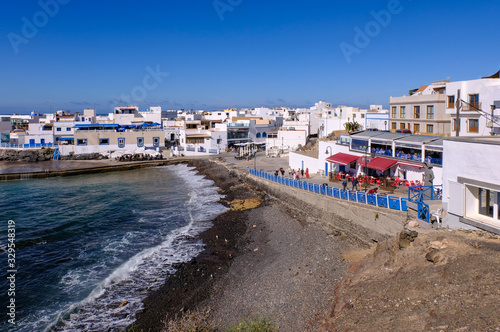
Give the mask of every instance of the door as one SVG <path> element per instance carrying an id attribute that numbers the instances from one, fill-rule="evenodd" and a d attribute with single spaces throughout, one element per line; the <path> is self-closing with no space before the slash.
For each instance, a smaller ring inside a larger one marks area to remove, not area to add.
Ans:
<path id="1" fill-rule="evenodd" d="M 328 175 L 328 163 L 325 163 L 325 175 Z"/>
<path id="2" fill-rule="evenodd" d="M 30 146 L 34 146 L 35 144 L 35 139 L 30 139 L 29 142 Z"/>
<path id="3" fill-rule="evenodd" d="M 45 139 L 41 139 L 40 142 L 43 147 L 45 144 Z"/>

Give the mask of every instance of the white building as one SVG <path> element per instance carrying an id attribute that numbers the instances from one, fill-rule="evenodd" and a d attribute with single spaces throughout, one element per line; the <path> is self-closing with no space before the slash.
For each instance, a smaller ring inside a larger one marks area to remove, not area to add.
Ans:
<path id="1" fill-rule="evenodd" d="M 500 175 L 498 171 L 500 163 L 500 137 L 459 137 L 457 138 L 445 138 L 444 143 L 443 192 L 443 208 L 447 213 L 444 219 L 444 225 L 464 227 L 471 226 L 500 234 Z"/>
<path id="2" fill-rule="evenodd" d="M 276 132 L 272 132 L 268 133 L 266 141 L 266 156 L 275 156 L 280 155 L 287 154 L 291 151 L 293 151 L 306 144 L 307 140 L 307 134 L 305 130 L 279 130 Z"/>
<path id="3" fill-rule="evenodd" d="M 491 77 L 481 79 L 446 83 L 446 113 L 451 116 L 451 136 L 456 136 L 456 102 L 459 100 L 458 95 L 460 92 L 460 102 L 461 108 L 459 112 L 459 136 L 475 136 L 496 135 L 500 134 L 500 83 L 499 72 Z"/>

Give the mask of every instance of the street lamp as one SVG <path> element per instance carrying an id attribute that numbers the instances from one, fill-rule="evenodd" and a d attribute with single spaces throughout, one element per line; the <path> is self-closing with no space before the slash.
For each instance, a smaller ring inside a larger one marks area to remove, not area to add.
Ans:
<path id="1" fill-rule="evenodd" d="M 387 129 L 387 121 L 384 121 L 384 127 L 386 131 Z"/>
<path id="2" fill-rule="evenodd" d="M 328 149 L 330 149 L 330 156 L 331 156 L 333 152 L 332 153 L 332 148 L 331 146 L 327 146 L 326 149 L 325 154 L 328 155 Z M 330 168 L 330 172 L 328 173 L 331 173 L 331 165 Z"/>

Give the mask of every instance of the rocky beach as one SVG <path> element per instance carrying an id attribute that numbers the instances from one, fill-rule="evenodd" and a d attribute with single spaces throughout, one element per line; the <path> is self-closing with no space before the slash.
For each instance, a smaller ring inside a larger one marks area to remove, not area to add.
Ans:
<path id="1" fill-rule="evenodd" d="M 231 209 L 214 220 L 214 226 L 200 236 L 206 244 L 206 251 L 191 262 L 182 265 L 174 276 L 160 289 L 149 296 L 145 302 L 145 308 L 133 326 L 134 331 L 165 331 L 169 325 L 175 330 L 175 320 L 193 312 L 219 327 L 231 325 L 251 317 L 264 317 L 272 321 L 274 326 L 284 331 L 298 331 L 315 330 L 321 318 L 328 314 L 333 304 L 333 286 L 345 274 L 345 263 L 340 260 L 341 252 L 352 246 L 340 237 L 327 233 L 319 227 L 309 224 L 307 215 L 288 207 L 258 188 L 243 181 L 236 172 L 228 171 L 224 166 L 200 160 L 189 162 L 201 173 L 212 179 L 226 197 L 222 202 Z"/>

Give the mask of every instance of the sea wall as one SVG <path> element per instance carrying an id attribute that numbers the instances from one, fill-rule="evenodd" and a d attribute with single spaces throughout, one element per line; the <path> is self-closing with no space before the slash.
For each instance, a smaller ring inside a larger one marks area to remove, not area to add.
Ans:
<path id="1" fill-rule="evenodd" d="M 308 222 L 319 224 L 327 233 L 345 237 L 349 241 L 370 245 L 374 242 L 380 242 L 396 235 L 403 229 L 408 220 L 407 212 L 400 211 L 347 201 L 294 188 L 263 179 L 244 172 L 238 172 L 239 176 L 252 185 L 259 188 L 289 207 L 306 213 L 309 217 Z"/>
<path id="2" fill-rule="evenodd" d="M 46 149 L 29 149 L 25 150 L 7 149 L 0 149 L 0 160 L 11 161 L 18 161 L 31 162 L 51 160 L 53 155 L 54 151 L 53 149 L 48 148 Z"/>
<path id="3" fill-rule="evenodd" d="M 50 148 L 43 148 L 39 149 L 28 149 L 24 150 L 20 149 L 0 149 L 0 161 L 4 160 L 7 161 L 16 161 L 31 162 L 44 161 L 53 159 L 54 149 Z M 90 153 L 86 154 L 72 154 L 65 156 L 60 156 L 60 160 L 99 160 L 106 159 L 109 157 L 99 154 L 101 153 Z"/>

